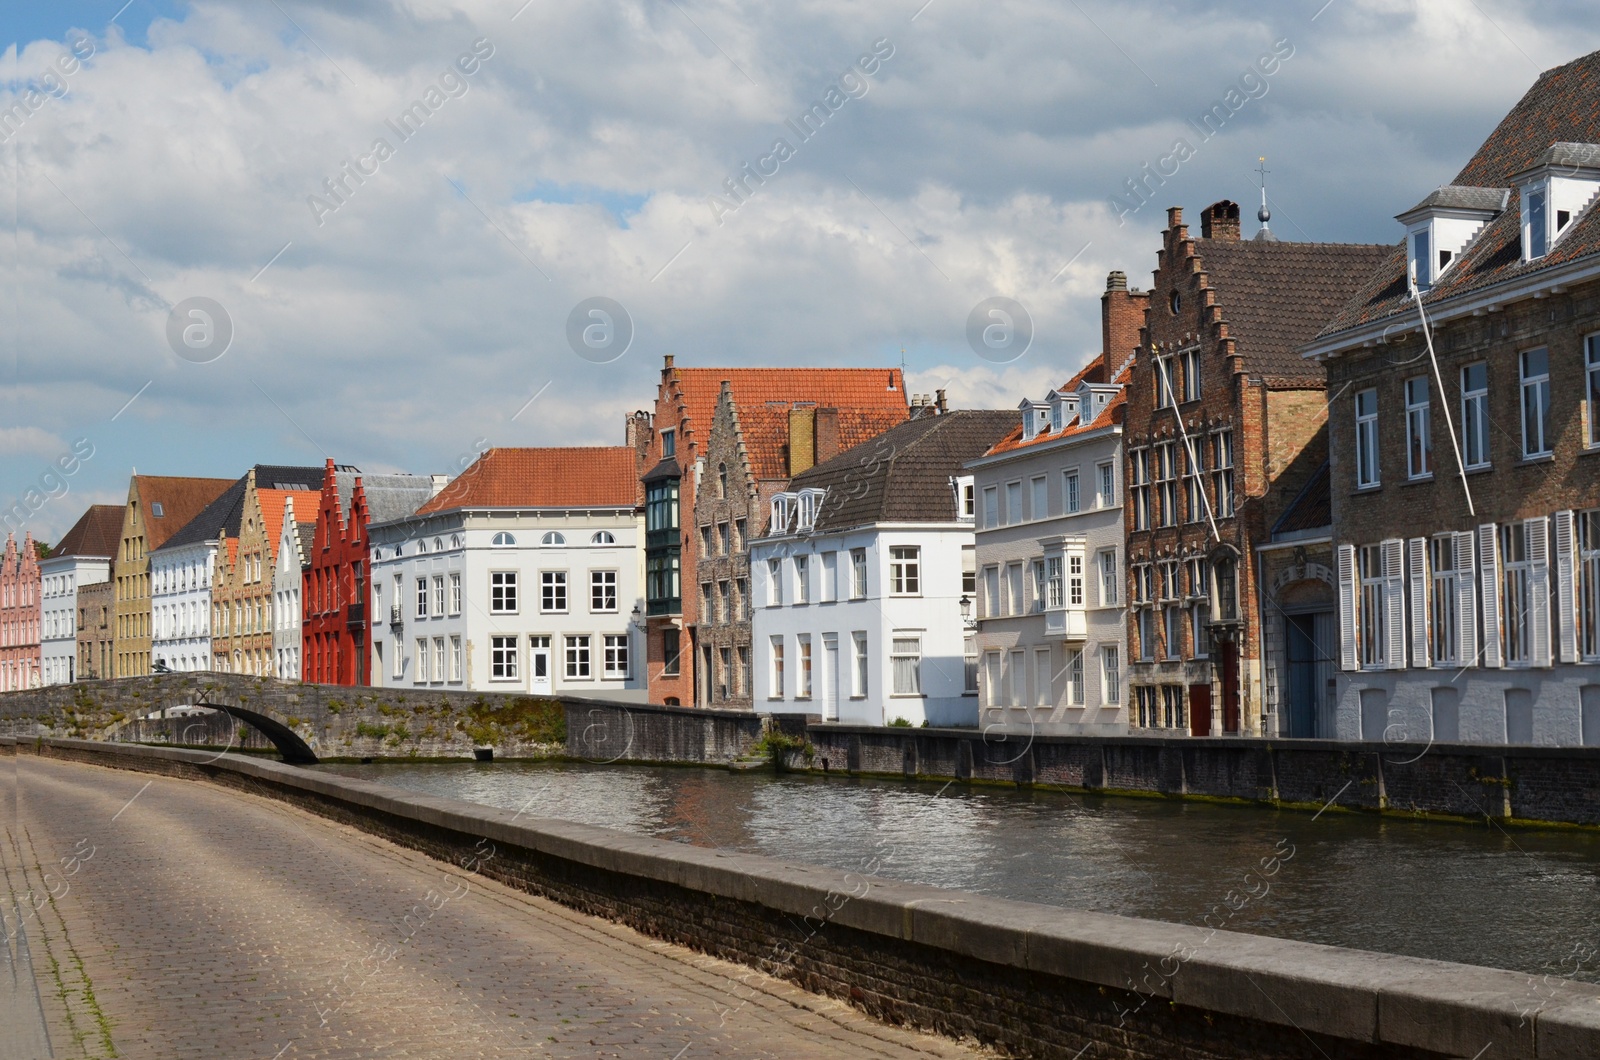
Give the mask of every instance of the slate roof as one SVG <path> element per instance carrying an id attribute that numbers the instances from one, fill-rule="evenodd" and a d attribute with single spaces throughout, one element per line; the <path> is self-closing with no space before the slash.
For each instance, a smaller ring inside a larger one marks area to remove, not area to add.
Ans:
<path id="1" fill-rule="evenodd" d="M 362 488 L 367 502 L 368 523 L 384 523 L 410 516 L 433 497 L 433 483 L 430 476 L 397 474 L 393 475 L 361 475 Z M 350 495 L 340 483 L 340 501 L 342 510 L 348 514 Z"/>
<path id="2" fill-rule="evenodd" d="M 703 445 L 709 437 L 722 382 L 729 381 L 743 421 L 744 414 L 770 402 L 792 403 L 797 401 L 841 409 L 841 445 L 843 441 L 845 409 L 898 410 L 903 421 L 910 407 L 899 368 L 702 368 L 673 366 L 669 371 L 669 395 L 675 396 L 688 422 L 687 427 Z M 753 468 L 758 477 L 767 477 Z"/>
<path id="3" fill-rule="evenodd" d="M 145 550 L 149 553 L 163 546 L 208 505 L 227 490 L 232 483 L 227 479 L 136 475 L 137 490 L 145 532 Z M 155 515 L 155 507 L 159 503 L 162 515 Z"/>
<path id="4" fill-rule="evenodd" d="M 63 537 L 52 550 L 50 558 L 77 556 L 89 558 L 113 558 L 116 554 L 123 522 L 123 511 L 120 505 L 92 505 Z"/>
<path id="5" fill-rule="evenodd" d="M 1301 531 L 1330 528 L 1332 524 L 1330 464 L 1324 461 L 1281 515 L 1270 531 L 1273 536 Z"/>
<path id="6" fill-rule="evenodd" d="M 1551 159 L 1562 165 L 1580 164 L 1592 167 L 1600 160 L 1589 146 L 1600 142 L 1600 55 L 1598 51 L 1543 73 L 1451 182 L 1456 187 L 1510 188 L 1513 176 Z M 1425 306 L 1600 252 L 1600 213 L 1592 204 L 1574 220 L 1545 256 L 1534 263 L 1521 262 L 1520 195 L 1512 194 L 1504 210 L 1475 236 L 1422 298 Z M 1407 290 L 1405 247 L 1403 237 L 1337 314 L 1330 317 L 1318 337 L 1331 336 L 1354 327 L 1416 310 Z"/>
<path id="7" fill-rule="evenodd" d="M 226 490 L 163 542 L 159 547 L 175 549 L 189 545 L 216 541 L 226 537 L 237 537 L 239 533 L 248 478 L 248 473 L 228 485 Z M 258 489 L 319 489 L 323 472 L 321 468 L 268 465 L 255 465 Z M 356 469 L 349 468 L 352 478 Z M 155 551 L 156 546 L 152 545 L 148 550 Z"/>
<path id="8" fill-rule="evenodd" d="M 982 455 L 1018 421 L 1013 410 L 961 410 L 912 419 L 793 478 L 790 489 L 820 488 L 829 490 L 816 517 L 815 529 L 820 532 L 836 531 L 878 522 L 955 522 L 958 516 L 950 478 L 963 474 L 963 464 Z"/>
<path id="9" fill-rule="evenodd" d="M 573 447 L 565 448 L 491 448 L 414 514 L 424 515 L 464 508 L 548 508 L 635 507 L 639 502 L 640 485 L 635 470 L 635 450 L 630 447 Z"/>
<path id="10" fill-rule="evenodd" d="M 1386 245 L 1316 243 L 1198 238 L 1193 241 L 1194 251 L 1248 372 L 1263 376 L 1268 385 L 1305 383 L 1321 386 L 1326 376 L 1321 364 L 1300 358 L 1295 349 L 1316 335 L 1320 326 L 1343 307 L 1393 249 Z"/>

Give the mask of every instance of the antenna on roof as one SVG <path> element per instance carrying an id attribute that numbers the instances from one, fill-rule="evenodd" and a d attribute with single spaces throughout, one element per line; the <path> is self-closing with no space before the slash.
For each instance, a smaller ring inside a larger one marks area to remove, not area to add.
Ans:
<path id="1" fill-rule="evenodd" d="M 1269 223 L 1271 214 L 1267 204 L 1267 194 L 1265 188 L 1265 177 L 1270 171 L 1265 168 L 1265 156 L 1258 156 L 1258 170 L 1261 193 L 1261 204 L 1257 215 L 1262 227 L 1255 239 L 1262 240 L 1269 240 L 1273 238 L 1270 232 Z"/>

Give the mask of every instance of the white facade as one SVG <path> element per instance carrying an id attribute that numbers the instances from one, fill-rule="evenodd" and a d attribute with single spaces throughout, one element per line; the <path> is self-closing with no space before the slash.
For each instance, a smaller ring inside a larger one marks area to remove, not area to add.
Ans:
<path id="1" fill-rule="evenodd" d="M 164 661 L 172 671 L 189 672 L 210 670 L 212 655 L 211 627 L 212 581 L 218 541 L 210 540 L 153 551 L 149 557 L 152 600 L 152 661 Z"/>
<path id="2" fill-rule="evenodd" d="M 41 627 L 42 659 L 41 682 L 46 685 L 69 683 L 76 679 L 77 639 L 77 586 L 107 581 L 110 577 L 110 559 L 67 555 L 41 560 L 40 565 L 42 580 L 42 623 Z"/>
<path id="3" fill-rule="evenodd" d="M 1007 731 L 1071 734 L 1119 735 L 1128 733 L 1126 622 L 1123 597 L 1124 529 L 1121 496 L 1121 428 L 1115 425 L 1061 433 L 1062 416 L 1057 413 L 1058 436 L 972 462 L 977 523 L 975 613 L 982 723 Z"/>
<path id="4" fill-rule="evenodd" d="M 753 701 L 757 712 L 813 714 L 845 724 L 886 725 L 900 720 L 915 726 L 975 726 L 979 720 L 976 690 L 971 684 L 961 608 L 964 556 L 969 563 L 974 534 L 970 522 L 875 524 L 835 533 L 813 534 L 805 530 L 750 542 L 753 601 L 751 663 Z M 802 500 L 800 526 L 806 524 Z"/>
<path id="5" fill-rule="evenodd" d="M 301 679 L 302 625 L 302 592 L 303 572 L 307 562 L 301 540 L 292 497 L 286 499 L 274 575 L 272 614 L 274 675 L 283 680 L 297 680 Z"/>
<path id="6" fill-rule="evenodd" d="M 370 526 L 372 614 L 373 685 L 581 695 L 636 702 L 646 698 L 642 632 L 643 517 L 635 508 L 591 510 L 523 509 L 454 510 Z"/>

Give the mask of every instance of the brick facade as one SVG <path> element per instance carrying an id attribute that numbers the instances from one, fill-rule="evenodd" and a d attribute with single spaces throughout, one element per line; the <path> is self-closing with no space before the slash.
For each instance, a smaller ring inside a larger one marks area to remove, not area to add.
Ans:
<path id="1" fill-rule="evenodd" d="M 212 624 L 213 668 L 221 672 L 267 675 L 274 674 L 273 613 L 273 588 L 285 499 L 292 497 L 306 511 L 316 510 L 318 492 L 260 489 L 257 485 L 255 468 L 248 473 L 239 536 L 219 545 L 212 582 Z"/>
<path id="2" fill-rule="evenodd" d="M 41 574 L 36 546 L 29 531 L 19 549 L 14 534 L 8 534 L 3 554 L 0 558 L 0 691 L 12 691 L 34 687 L 41 683 Z"/>
<path id="3" fill-rule="evenodd" d="M 116 604 L 115 583 L 108 581 L 79 586 L 77 592 L 77 675 L 80 680 L 93 680 L 113 677 L 115 666 L 115 640 Z"/>

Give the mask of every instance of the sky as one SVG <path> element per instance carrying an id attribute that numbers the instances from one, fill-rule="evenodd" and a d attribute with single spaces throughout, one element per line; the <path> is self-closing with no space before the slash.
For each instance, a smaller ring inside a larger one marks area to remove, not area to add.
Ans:
<path id="1" fill-rule="evenodd" d="M 286 0 L 58 0 L 8 6 L 0 21 L 0 137 L 1 258 L 9 275 L 0 316 L 0 504 L 39 539 L 54 540 L 92 503 L 123 503 L 130 472 L 237 477 L 252 463 L 320 465 L 327 456 L 372 472 L 456 473 L 487 445 L 621 444 L 626 413 L 652 406 L 664 354 L 684 365 L 906 366 L 912 392 L 946 388 L 953 407 L 1011 407 L 1065 379 L 1099 349 L 1099 296 L 1111 269 L 1147 286 L 1169 205 L 1191 218 L 1218 198 L 1239 201 L 1252 235 L 1263 155 L 1274 230 L 1284 240 L 1397 243 L 1396 215 L 1448 180 L 1541 71 L 1600 47 L 1600 27 L 1585 4 L 1552 0 L 1188 0 L 806 1 L 760 7 L 715 0 L 345 0 L 337 5 Z M 1020 303 L 1034 336 L 1025 353 L 980 356 L 969 342 L 969 316 L 991 297 Z"/>

